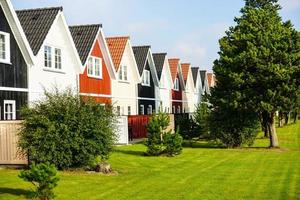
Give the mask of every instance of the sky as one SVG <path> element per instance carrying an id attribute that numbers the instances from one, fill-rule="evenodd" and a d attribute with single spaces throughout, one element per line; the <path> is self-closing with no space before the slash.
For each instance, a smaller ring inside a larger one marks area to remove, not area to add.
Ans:
<path id="1" fill-rule="evenodd" d="M 244 0 L 11 0 L 15 9 L 36 8 L 40 7 L 63 6 L 66 19 L 69 25 L 92 24 L 102 24 L 105 36 L 130 36 L 133 45 L 151 45 L 153 53 L 167 52 L 169 58 L 178 57 L 183 62 L 191 63 L 193 67 L 199 67 L 203 69 L 211 70 L 213 65 L 213 61 L 218 58 L 219 45 L 218 40 L 223 36 L 230 26 L 234 25 L 234 17 L 239 16 L 239 11 L 244 5 Z M 282 7 L 280 14 L 284 20 L 291 20 L 296 29 L 300 30 L 300 0 L 279 0 Z"/>

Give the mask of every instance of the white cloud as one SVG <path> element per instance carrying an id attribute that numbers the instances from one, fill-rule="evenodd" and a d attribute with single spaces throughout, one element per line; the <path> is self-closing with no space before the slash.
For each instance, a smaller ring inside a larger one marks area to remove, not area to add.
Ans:
<path id="1" fill-rule="evenodd" d="M 300 8 L 300 0 L 280 0 L 279 2 L 283 9 L 283 11 L 292 11 Z"/>

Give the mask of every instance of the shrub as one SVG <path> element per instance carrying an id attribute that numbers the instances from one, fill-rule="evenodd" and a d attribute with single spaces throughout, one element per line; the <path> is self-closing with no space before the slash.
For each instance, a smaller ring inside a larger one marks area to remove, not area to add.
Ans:
<path id="1" fill-rule="evenodd" d="M 220 109 L 213 110 L 209 120 L 210 128 L 210 133 L 211 139 L 217 140 L 222 142 L 226 146 L 229 148 L 233 148 L 240 147 L 243 145 L 252 145 L 258 133 L 259 127 L 259 123 L 256 114 L 252 112 L 244 110 L 239 110 L 239 111 L 231 109 Z"/>
<path id="2" fill-rule="evenodd" d="M 115 137 L 115 117 L 110 106 L 102 106 L 89 100 L 84 101 L 81 99 L 70 90 L 59 93 L 57 89 L 54 93 L 45 92 L 45 100 L 39 102 L 31 108 L 25 108 L 21 111 L 24 118 L 24 126 L 20 133 L 19 145 L 23 150 L 29 154 L 29 161 L 37 163 L 43 163 L 48 162 L 53 164 L 60 169 L 75 167 L 81 167 L 87 165 L 99 155 L 102 159 L 107 159 L 112 149 Z"/>
<path id="3" fill-rule="evenodd" d="M 37 165 L 33 164 L 31 165 L 29 170 L 25 170 L 21 171 L 19 177 L 28 182 L 31 182 L 36 188 L 35 192 L 35 197 L 44 200 L 54 199 L 54 194 L 53 190 L 57 185 L 59 179 L 57 176 L 57 171 L 54 165 L 50 165 L 49 163 L 46 164 L 39 164 Z"/>
<path id="4" fill-rule="evenodd" d="M 182 145 L 183 139 L 179 133 L 177 132 L 176 131 L 173 135 L 171 132 L 169 132 L 164 135 L 163 141 L 165 148 L 165 153 L 170 156 L 172 156 L 180 154 L 182 151 Z"/>
<path id="5" fill-rule="evenodd" d="M 157 156 L 165 153 L 168 155 L 173 156 L 181 153 L 182 147 L 182 137 L 177 133 L 179 132 L 173 133 L 171 132 L 173 131 L 166 132 L 166 130 L 169 124 L 170 120 L 168 114 L 161 112 L 157 114 L 152 116 L 147 126 L 148 133 L 148 137 L 146 141 L 145 140 L 145 144 L 147 147 L 147 154 L 153 156 Z"/>
<path id="6" fill-rule="evenodd" d="M 209 126 L 208 119 L 210 115 L 210 111 L 207 103 L 203 102 L 198 105 L 197 104 L 196 110 L 193 117 L 194 119 L 195 127 L 194 125 L 195 129 L 194 131 L 196 136 L 200 137 L 207 138 L 209 134 Z"/>
<path id="7" fill-rule="evenodd" d="M 166 130 L 169 124 L 170 120 L 169 116 L 167 114 L 160 112 L 158 114 L 154 114 L 151 118 L 149 122 L 146 127 L 148 132 L 148 137 L 146 141 L 145 140 L 145 144 L 147 147 L 147 154 L 155 156 L 162 154 L 164 150 L 163 138 L 163 134 L 165 134 L 165 130 Z"/>

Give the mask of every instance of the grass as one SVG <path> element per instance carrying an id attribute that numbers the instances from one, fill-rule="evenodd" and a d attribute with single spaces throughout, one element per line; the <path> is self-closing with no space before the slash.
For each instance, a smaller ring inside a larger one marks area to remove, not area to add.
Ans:
<path id="1" fill-rule="evenodd" d="M 187 199 L 272 199 L 300 199 L 300 123 L 296 125 L 291 125 L 278 130 L 281 149 L 270 149 L 266 148 L 270 142 L 266 139 L 257 139 L 254 147 L 241 149 L 219 149 L 214 147 L 210 148 L 208 144 L 201 144 L 194 148 L 184 148 L 183 154 L 175 158 L 161 157 L 143 157 L 145 147 L 141 144 L 130 146 L 118 147 L 112 155 L 109 161 L 119 174 L 115 176 L 108 176 L 96 174 L 89 174 L 82 172 L 60 172 L 61 181 L 55 191 L 58 199 L 115 199 L 119 200 L 126 199 L 162 199 L 166 200 Z M 0 199 L 26 199 L 30 193 L 31 185 L 20 180 L 17 176 L 20 171 L 1 169 L 0 174 Z"/>

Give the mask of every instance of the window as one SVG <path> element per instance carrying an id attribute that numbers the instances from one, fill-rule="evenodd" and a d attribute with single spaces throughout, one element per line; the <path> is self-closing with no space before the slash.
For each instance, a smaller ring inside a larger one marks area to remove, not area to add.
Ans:
<path id="1" fill-rule="evenodd" d="M 52 48 L 48 46 L 46 46 L 44 47 L 45 61 L 45 67 L 50 68 L 52 67 L 52 53 L 51 55 Z"/>
<path id="2" fill-rule="evenodd" d="M 127 66 L 121 66 L 119 70 L 119 80 L 126 81 L 128 81 L 128 73 Z"/>
<path id="3" fill-rule="evenodd" d="M 128 106 L 128 115 L 131 115 L 131 106 Z"/>
<path id="4" fill-rule="evenodd" d="M 60 70 L 62 66 L 61 59 L 61 49 L 59 49 L 55 48 L 55 69 L 59 69 Z"/>
<path id="5" fill-rule="evenodd" d="M 15 120 L 16 118 L 16 114 L 15 101 L 7 100 L 6 100 L 4 102 L 4 120 Z"/>
<path id="6" fill-rule="evenodd" d="M 149 86 L 150 86 L 150 71 L 148 70 L 144 70 L 142 78 L 142 85 Z"/>
<path id="7" fill-rule="evenodd" d="M 176 78 L 174 84 L 174 90 L 178 91 L 179 89 L 179 82 L 178 78 Z"/>
<path id="8" fill-rule="evenodd" d="M 144 105 L 140 105 L 140 114 L 143 115 L 144 115 Z"/>
<path id="9" fill-rule="evenodd" d="M 0 30 L 0 62 L 9 63 L 10 63 L 10 37 L 9 33 L 1 32 Z"/>
<path id="10" fill-rule="evenodd" d="M 93 57 L 89 57 L 88 62 L 88 76 L 90 77 L 102 79 L 102 59 L 100 58 Z"/>
<path id="11" fill-rule="evenodd" d="M 148 115 L 152 115 L 153 111 L 152 105 L 148 105 L 147 113 Z"/>
<path id="12" fill-rule="evenodd" d="M 50 69 L 54 67 L 54 71 L 55 70 L 61 70 L 62 68 L 62 53 L 61 49 L 57 48 L 54 48 L 50 46 L 45 45 L 47 46 L 44 46 L 44 67 L 46 68 L 50 68 Z M 54 62 L 54 66 L 53 65 Z"/>
<path id="13" fill-rule="evenodd" d="M 181 113 L 181 110 L 180 106 L 178 106 L 177 111 L 177 113 Z"/>
<path id="14" fill-rule="evenodd" d="M 120 116 L 121 114 L 121 110 L 120 106 L 117 106 L 117 115 Z"/>

